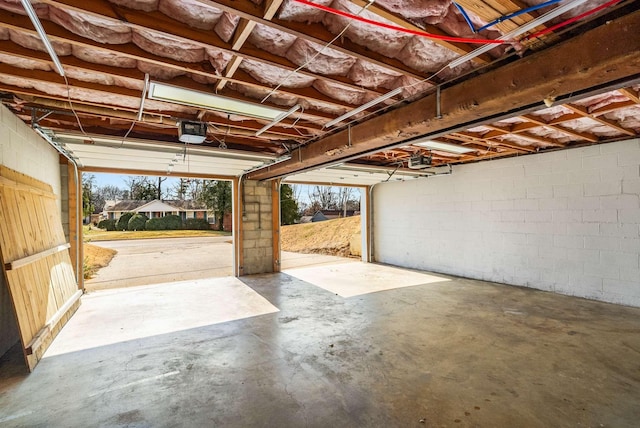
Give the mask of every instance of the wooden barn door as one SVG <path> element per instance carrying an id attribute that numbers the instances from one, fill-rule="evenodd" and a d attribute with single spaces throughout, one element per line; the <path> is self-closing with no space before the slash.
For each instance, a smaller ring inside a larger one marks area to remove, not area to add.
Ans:
<path id="1" fill-rule="evenodd" d="M 78 307 L 82 293 L 78 289 L 69 253 L 69 245 L 65 239 L 56 198 L 49 185 L 4 167 L 0 166 L 0 260 L 15 312 L 26 363 L 31 372 L 53 339 Z"/>

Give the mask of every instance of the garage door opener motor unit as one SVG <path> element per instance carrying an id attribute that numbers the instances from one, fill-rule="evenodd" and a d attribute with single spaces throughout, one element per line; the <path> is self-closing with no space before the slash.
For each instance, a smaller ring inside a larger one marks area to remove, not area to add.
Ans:
<path id="1" fill-rule="evenodd" d="M 197 144 L 203 143 L 206 139 L 207 129 L 206 123 L 201 122 L 185 121 L 181 121 L 179 124 L 179 141 L 186 143 Z"/>
<path id="2" fill-rule="evenodd" d="M 432 157 L 430 156 L 418 155 L 414 155 L 409 158 L 408 167 L 411 169 L 422 169 L 430 167 L 432 163 Z"/>

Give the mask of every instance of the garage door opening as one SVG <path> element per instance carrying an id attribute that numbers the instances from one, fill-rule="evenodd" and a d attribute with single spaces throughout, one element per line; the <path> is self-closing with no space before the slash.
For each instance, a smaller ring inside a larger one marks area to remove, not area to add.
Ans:
<path id="1" fill-rule="evenodd" d="M 233 274 L 233 243 L 232 182 L 227 180 L 214 180 L 168 176 L 141 176 L 98 173 L 83 173 L 83 185 L 85 268 L 85 290 L 90 291 L 228 276 Z M 111 253 L 113 257 L 106 266 L 100 267 Z"/>
<path id="2" fill-rule="evenodd" d="M 364 190 L 358 187 L 348 187 L 324 185 L 282 184 L 281 189 L 281 224 L 282 269 L 287 269 L 340 262 L 360 261 L 362 254 L 362 235 L 364 216 L 361 215 L 361 200 Z"/>

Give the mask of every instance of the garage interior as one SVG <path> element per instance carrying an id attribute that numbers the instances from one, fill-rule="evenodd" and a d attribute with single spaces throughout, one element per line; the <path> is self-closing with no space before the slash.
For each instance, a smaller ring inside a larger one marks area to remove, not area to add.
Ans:
<path id="1" fill-rule="evenodd" d="M 10 426 L 426 426 L 636 426 L 640 413 L 640 17 L 637 0 L 461 0 L 403 1 L 381 0 L 162 0 L 36 1 L 0 0 L 0 249 L 3 271 L 0 295 L 0 424 Z M 234 276 L 179 284 L 190 292 L 168 295 L 170 283 L 83 295 L 79 184 L 84 172 L 151 174 L 232 180 L 234 208 Z M 362 186 L 362 261 L 283 270 L 279 242 L 279 185 L 284 182 Z"/>

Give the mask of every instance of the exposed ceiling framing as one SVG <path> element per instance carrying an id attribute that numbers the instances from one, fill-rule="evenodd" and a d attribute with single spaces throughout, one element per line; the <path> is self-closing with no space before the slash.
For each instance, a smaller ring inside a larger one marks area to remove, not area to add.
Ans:
<path id="1" fill-rule="evenodd" d="M 223 150 L 260 157 L 246 164 L 204 163 L 202 168 L 223 168 L 224 175 L 249 171 L 248 178 L 269 179 L 296 175 L 318 182 L 325 178 L 356 181 L 356 174 L 344 174 L 345 168 L 383 168 L 385 172 L 368 174 L 378 180 L 391 173 L 408 177 L 420 174 L 407 169 L 409 159 L 418 153 L 429 157 L 434 166 L 485 160 L 638 137 L 640 130 L 640 18 L 636 0 L 624 0 L 595 11 L 605 0 L 590 0 L 555 20 L 536 27 L 535 32 L 592 9 L 596 12 L 542 36 L 511 41 L 452 69 L 446 64 L 479 46 L 465 42 L 425 38 L 353 20 L 288 0 L 41 0 L 33 4 L 64 67 L 67 81 L 58 74 L 18 0 L 0 0 L 0 100 L 23 120 L 62 135 L 86 135 L 67 144 L 87 159 L 100 152 L 94 168 L 108 168 L 109 161 L 117 164 L 118 153 L 106 154 L 114 147 L 95 145 L 99 136 L 116 141 L 124 137 L 156 142 L 161 152 L 167 145 L 184 150 L 177 137 L 177 124 L 184 120 L 207 122 L 208 132 L 201 156 L 220 157 Z M 423 31 L 439 36 L 496 39 L 552 10 L 556 4 L 505 20 L 499 18 L 541 2 L 534 0 L 458 0 L 477 28 L 498 18 L 496 25 L 475 35 L 450 0 L 408 2 L 351 0 L 315 0 L 331 9 L 410 31 Z M 146 99 L 143 112 L 139 112 L 146 73 L 154 81 L 285 110 L 298 103 L 302 109 L 256 137 L 267 121 L 201 108 Z M 398 87 L 400 92 L 331 128 L 324 124 Z M 414 143 L 427 139 L 468 149 L 464 154 L 424 147 Z M 83 151 L 82 143 L 94 146 Z M 348 161 L 348 166 L 330 167 Z"/>

